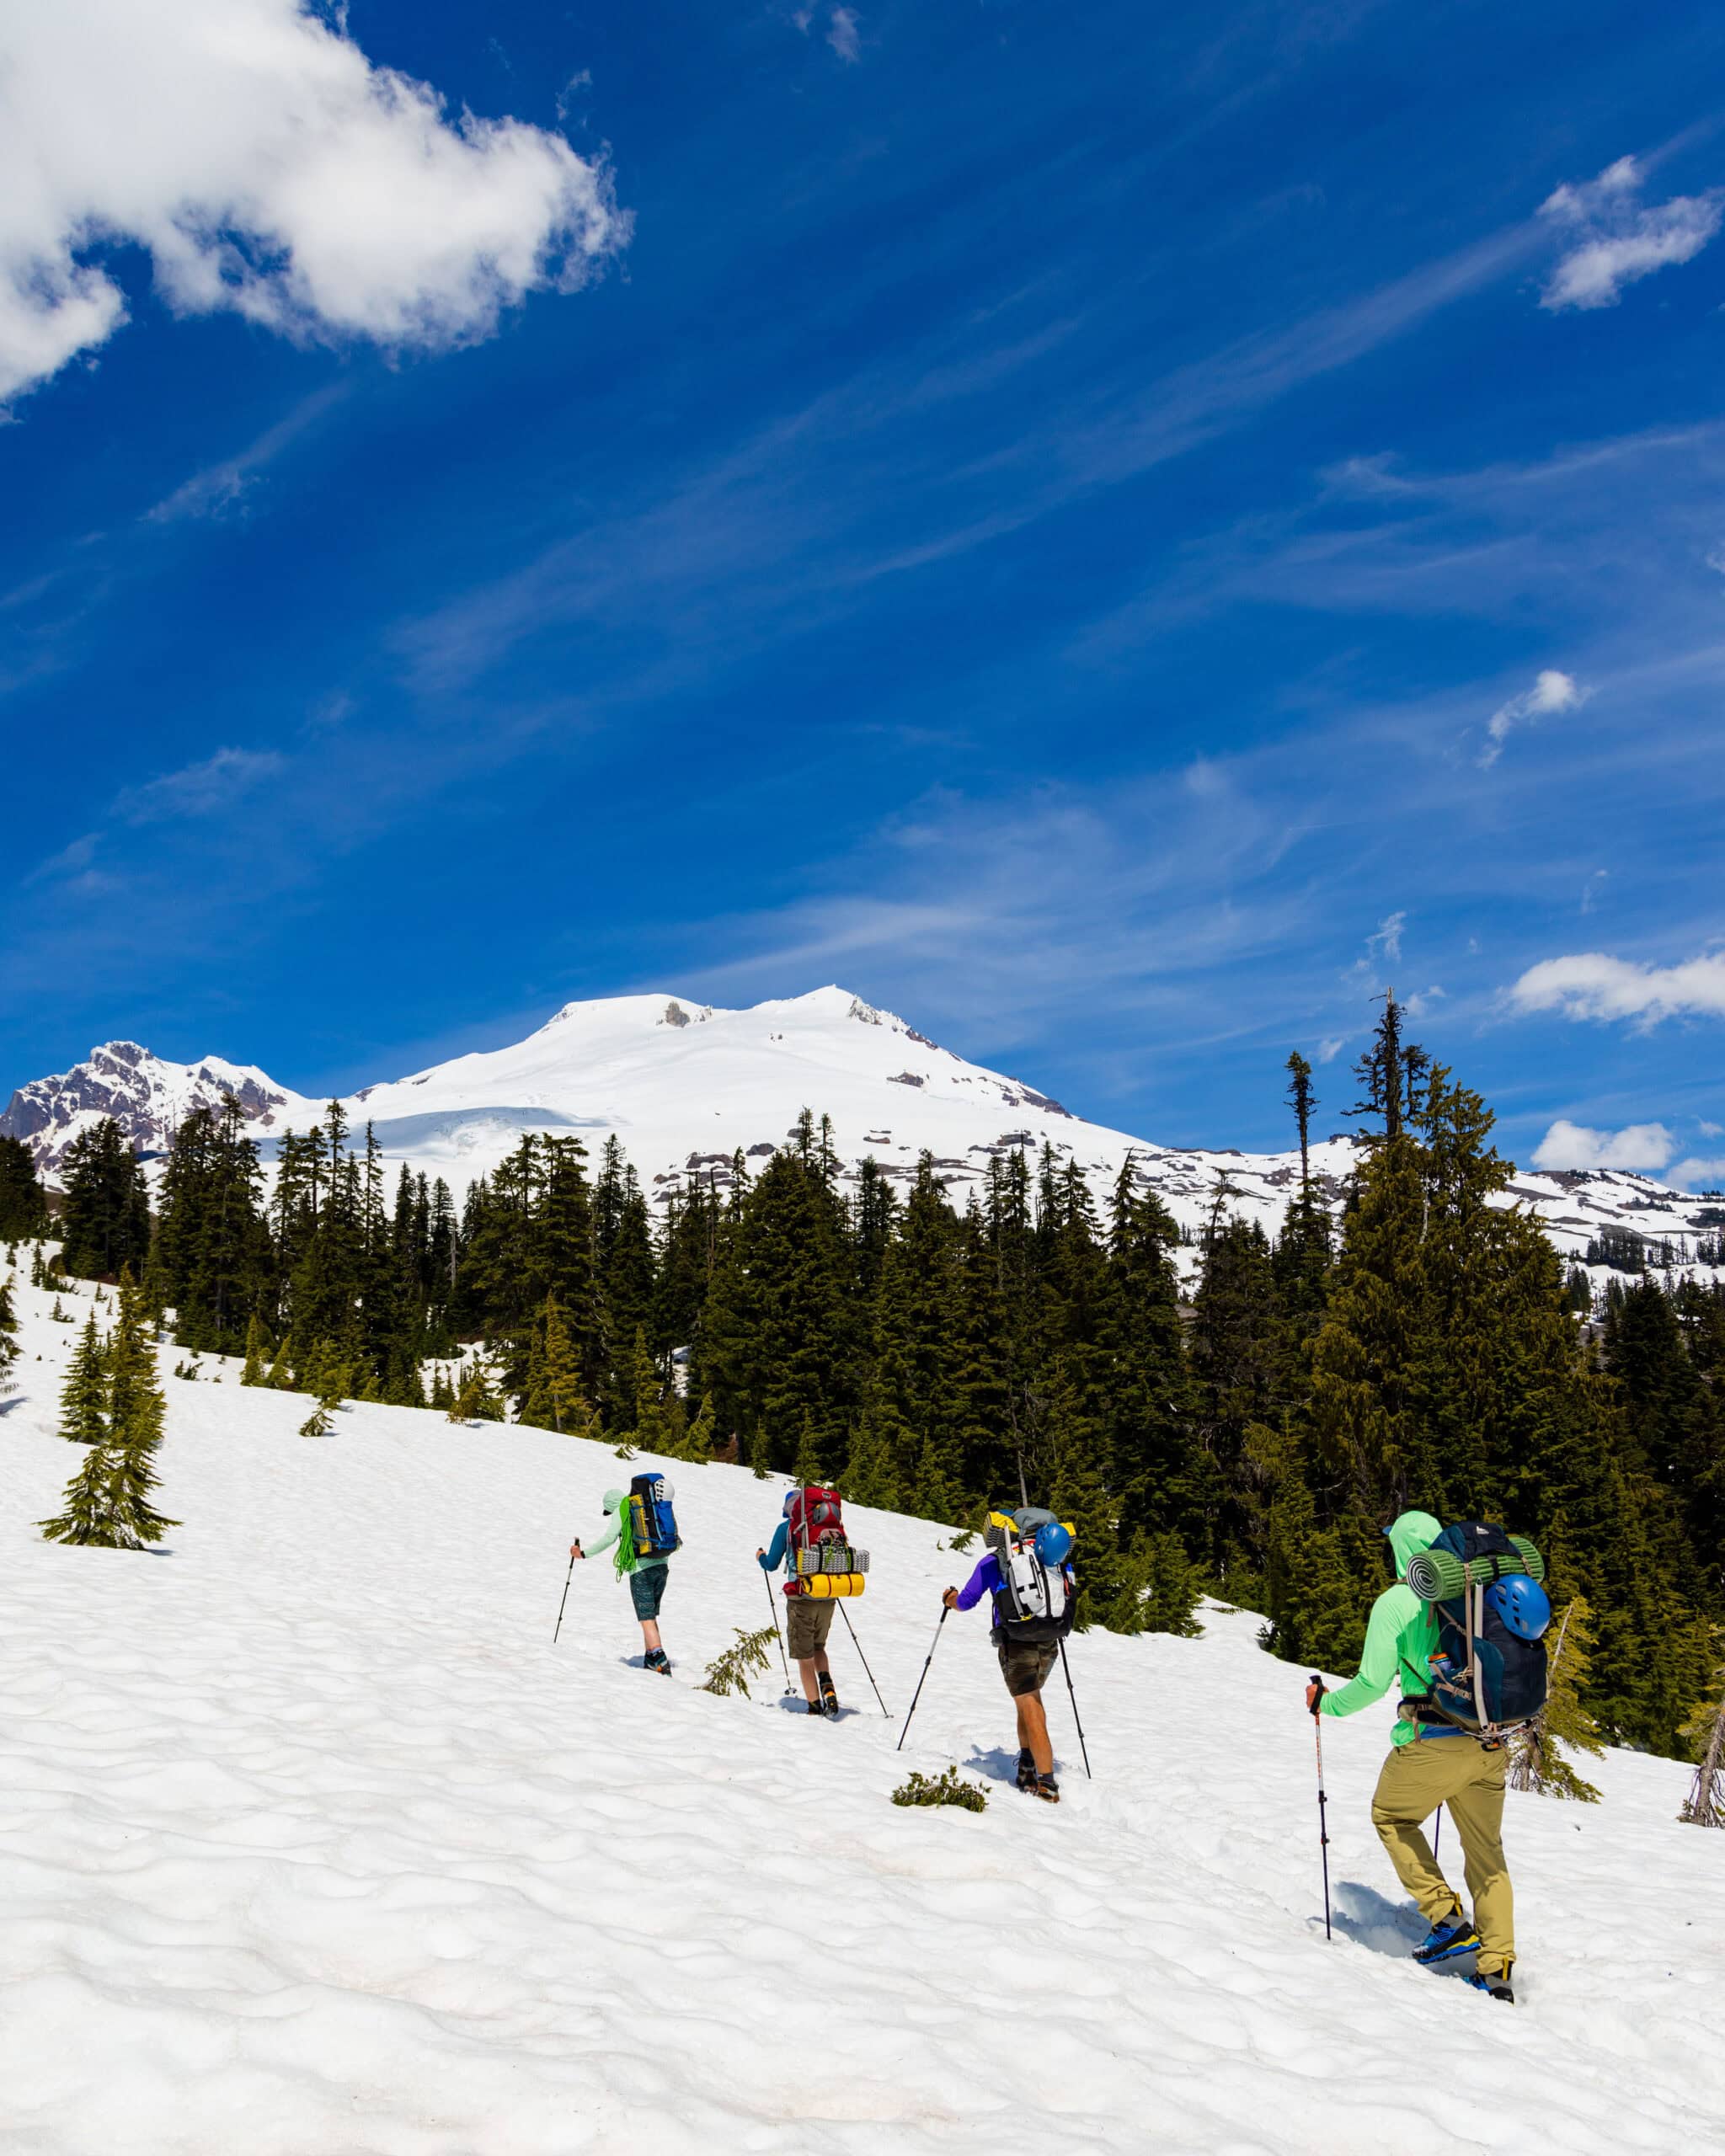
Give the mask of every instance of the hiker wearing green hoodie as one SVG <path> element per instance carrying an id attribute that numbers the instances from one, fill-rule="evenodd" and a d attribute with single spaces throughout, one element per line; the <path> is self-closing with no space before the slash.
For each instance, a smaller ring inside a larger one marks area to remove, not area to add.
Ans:
<path id="1" fill-rule="evenodd" d="M 590 1548 L 585 1548 L 578 1536 L 570 1545 L 571 1559 L 595 1558 L 616 1545 L 615 1566 L 618 1576 L 628 1579 L 633 1609 L 641 1627 L 645 1651 L 644 1668 L 670 1676 L 672 1669 L 662 1645 L 658 1620 L 668 1577 L 668 1556 L 635 1550 L 625 1492 L 613 1488 L 606 1492 L 602 1504 L 610 1523 Z"/>
<path id="2" fill-rule="evenodd" d="M 1514 1958 L 1513 1892 L 1501 1842 L 1507 1754 L 1501 1745 L 1488 1748 L 1422 1705 L 1432 1689 L 1431 1663 L 1439 1647 L 1435 1612 L 1405 1582 L 1408 1561 L 1431 1545 L 1442 1530 L 1439 1521 L 1426 1512 L 1408 1511 L 1386 1529 L 1397 1572 L 1396 1582 L 1378 1596 L 1370 1617 L 1357 1675 L 1332 1693 L 1316 1682 L 1307 1686 L 1307 1708 L 1328 1717 L 1344 1717 L 1382 1698 L 1399 1679 L 1401 1703 L 1391 1744 L 1372 1801 L 1372 1821 L 1401 1879 L 1430 1929 L 1415 1958 L 1430 1965 L 1477 1950 L 1480 1988 L 1511 1999 L 1510 1975 Z M 1462 1846 L 1466 1886 L 1474 1905 L 1471 1922 L 1439 1866 L 1423 1830 L 1425 1820 L 1446 1804 Z"/>

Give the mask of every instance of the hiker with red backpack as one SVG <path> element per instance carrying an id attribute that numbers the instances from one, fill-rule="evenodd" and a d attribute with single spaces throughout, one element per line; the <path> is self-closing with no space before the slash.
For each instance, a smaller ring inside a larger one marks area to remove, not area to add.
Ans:
<path id="1" fill-rule="evenodd" d="M 788 1600 L 786 1630 L 789 1657 L 797 1662 L 809 1715 L 836 1718 L 840 1705 L 830 1669 L 826 1645 L 838 1601 L 862 1592 L 868 1565 L 867 1554 L 850 1545 L 844 1531 L 840 1492 L 826 1486 L 811 1485 L 788 1492 L 771 1545 L 755 1554 L 769 1577 L 782 1567 L 787 1575 L 782 1591 Z"/>
<path id="2" fill-rule="evenodd" d="M 1551 1614 L 1534 1545 L 1477 1522 L 1444 1529 L 1431 1513 L 1409 1510 L 1386 1529 L 1397 1577 L 1374 1602 L 1356 1676 L 1333 1693 L 1315 1678 L 1306 1687 L 1306 1707 L 1315 1716 L 1343 1717 L 1382 1698 L 1399 1675 L 1401 1699 L 1391 1746 L 1372 1801 L 1372 1824 L 1429 1929 L 1413 1958 L 1429 1967 L 1475 1954 L 1468 1983 L 1500 2001 L 1514 2003 L 1514 1895 L 1502 1841 L 1508 1737 L 1537 1716 L 1546 1698 L 1546 1664 L 1542 1637 Z M 1438 1865 L 1423 1825 L 1446 1804 L 1462 1846 L 1471 1919 Z"/>
<path id="3" fill-rule="evenodd" d="M 628 1581 L 633 1611 L 643 1631 L 644 1669 L 670 1676 L 672 1669 L 663 1646 L 658 1620 L 669 1574 L 668 1557 L 681 1546 L 672 1504 L 673 1491 L 669 1479 L 654 1473 L 633 1476 L 628 1492 L 614 1489 L 606 1492 L 602 1506 L 611 1523 L 590 1549 L 585 1548 L 578 1536 L 570 1545 L 571 1561 L 595 1556 L 616 1545 L 615 1572 Z"/>
<path id="4" fill-rule="evenodd" d="M 991 1513 L 985 1534 L 986 1550 L 963 1589 L 948 1587 L 942 1598 L 946 1609 L 969 1611 L 988 1593 L 994 1604 L 991 1632 L 1004 1681 L 1015 1705 L 1019 1747 L 1016 1785 L 1048 1802 L 1059 1802 L 1060 1792 L 1041 1693 L 1074 1622 L 1076 1589 L 1070 1558 L 1074 1542 L 1071 1528 L 1043 1508 L 1023 1506 L 1010 1513 Z"/>

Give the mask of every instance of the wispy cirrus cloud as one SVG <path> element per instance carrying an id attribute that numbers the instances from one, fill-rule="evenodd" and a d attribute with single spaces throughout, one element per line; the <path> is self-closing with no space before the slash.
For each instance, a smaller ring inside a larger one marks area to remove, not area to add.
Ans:
<path id="1" fill-rule="evenodd" d="M 1691 260 L 1717 234 L 1725 214 L 1725 190 L 1714 189 L 1699 195 L 1674 197 L 1661 204 L 1649 205 L 1641 199 L 1645 172 L 1634 157 L 1624 157 L 1605 168 L 1592 181 L 1560 185 L 1541 206 L 1539 216 L 1562 235 L 1563 254 L 1541 293 L 1541 306 L 1551 311 L 1595 309 L 1616 305 L 1625 286 L 1658 270 Z"/>
<path id="2" fill-rule="evenodd" d="M 220 517 L 240 508 L 265 469 L 346 393 L 344 384 L 330 384 L 307 398 L 232 457 L 222 459 L 193 474 L 144 514 L 147 523 L 171 523 L 185 518 Z"/>
<path id="3" fill-rule="evenodd" d="M 139 825 L 173 819 L 209 818 L 224 813 L 259 785 L 282 772 L 286 760 L 276 751 L 222 747 L 209 756 L 121 792 L 114 802 L 115 813 L 130 825 Z"/>

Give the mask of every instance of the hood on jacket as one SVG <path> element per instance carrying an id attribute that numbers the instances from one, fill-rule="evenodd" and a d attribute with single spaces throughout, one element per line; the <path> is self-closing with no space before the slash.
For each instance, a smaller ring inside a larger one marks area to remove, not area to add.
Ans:
<path id="1" fill-rule="evenodd" d="M 617 1513 L 624 1502 L 628 1493 L 622 1490 L 613 1488 L 605 1493 L 602 1502 L 603 1511 L 607 1514 Z M 1434 1534 L 1438 1531 L 1434 1522 L 1433 1528 Z"/>
<path id="2" fill-rule="evenodd" d="M 1407 1564 L 1413 1556 L 1429 1548 L 1442 1530 L 1441 1523 L 1429 1513 L 1413 1509 L 1400 1515 L 1386 1531 L 1396 1562 L 1397 1580 L 1405 1579 Z"/>

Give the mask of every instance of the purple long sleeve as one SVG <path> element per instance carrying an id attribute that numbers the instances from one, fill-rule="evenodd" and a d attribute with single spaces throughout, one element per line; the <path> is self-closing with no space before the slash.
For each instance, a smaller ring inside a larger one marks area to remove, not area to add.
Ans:
<path id="1" fill-rule="evenodd" d="M 955 1607 L 961 1611 L 968 1611 L 975 1607 L 985 1593 L 998 1591 L 1001 1582 L 996 1556 L 991 1550 L 980 1561 L 967 1583 L 959 1593 Z"/>

